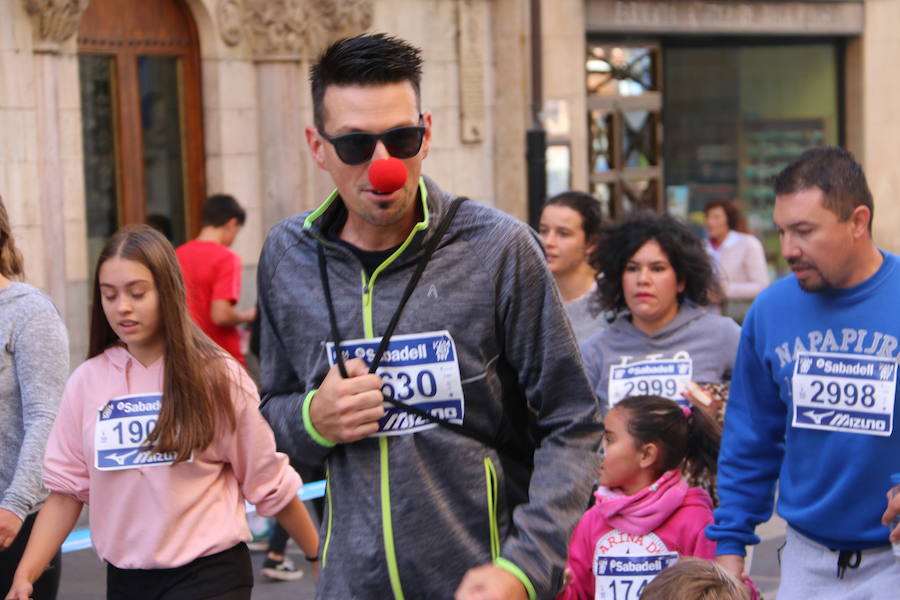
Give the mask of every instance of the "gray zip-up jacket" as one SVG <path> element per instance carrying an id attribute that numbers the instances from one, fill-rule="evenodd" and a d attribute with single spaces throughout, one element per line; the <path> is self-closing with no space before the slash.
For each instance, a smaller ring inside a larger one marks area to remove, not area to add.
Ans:
<path id="1" fill-rule="evenodd" d="M 496 441 L 505 454 L 440 427 L 409 435 L 365 439 L 351 444 L 332 446 L 314 430 L 308 418 L 309 400 L 329 369 L 325 346 L 332 336 L 317 261 L 317 245 L 325 246 L 329 279 L 342 340 L 379 336 L 386 329 L 427 240 L 444 217 L 451 198 L 424 177 L 419 187 L 425 214 L 402 247 L 368 277 L 351 250 L 328 242 L 323 233 L 344 208 L 335 192 L 319 209 L 284 220 L 272 229 L 263 249 L 259 270 L 263 411 L 275 431 L 279 447 L 301 463 L 328 465 L 327 505 L 320 554 L 323 568 L 317 598 L 451 598 L 467 569 L 493 562 L 518 576 L 532 597 L 551 598 L 560 584 L 570 533 L 586 506 L 597 464 L 600 429 L 597 406 L 581 364 L 577 347 L 535 236 L 527 226 L 500 212 L 469 201 L 462 204 L 402 314 L 394 336 L 448 329 L 456 343 L 464 400 L 464 425 Z"/>
<path id="2" fill-rule="evenodd" d="M 627 314 L 619 315 L 608 328 L 593 336 L 581 345 L 586 371 L 603 410 L 607 411 L 610 367 L 623 362 L 623 358 L 627 357 L 626 362 L 635 362 L 644 360 L 650 356 L 669 359 L 680 353 L 687 353 L 692 360 L 692 380 L 701 383 L 722 383 L 730 380 L 740 338 L 740 326 L 730 318 L 715 314 L 686 300 L 680 307 L 675 319 L 651 336 L 635 328 Z"/>
<path id="3" fill-rule="evenodd" d="M 42 462 L 47 439 L 55 417 L 68 373 L 68 343 L 66 331 L 58 312 L 50 299 L 34 286 L 17 282 L 12 282 L 0 290 L 0 399 L 0 506 L 22 519 L 37 509 L 48 493 L 42 484 Z"/>

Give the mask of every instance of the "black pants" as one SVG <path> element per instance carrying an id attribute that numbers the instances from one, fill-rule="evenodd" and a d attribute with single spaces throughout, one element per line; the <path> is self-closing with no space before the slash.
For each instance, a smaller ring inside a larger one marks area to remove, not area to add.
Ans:
<path id="1" fill-rule="evenodd" d="M 37 514 L 33 514 L 26 517 L 19 533 L 10 547 L 4 551 L 0 551 L 0 597 L 6 594 L 11 586 L 14 573 L 24 552 L 27 543 Z M 32 598 L 36 600 L 56 600 L 61 574 L 61 554 L 58 552 L 39 579 L 34 583 Z"/>
<path id="2" fill-rule="evenodd" d="M 284 555 L 289 537 L 288 532 L 276 521 L 274 522 L 269 539 L 268 553 Z"/>
<path id="3" fill-rule="evenodd" d="M 245 544 L 241 543 L 227 550 L 200 558 L 180 567 L 165 569 L 120 569 L 109 563 L 107 570 L 107 600 L 250 600 L 253 583 L 252 566 L 249 552 Z"/>

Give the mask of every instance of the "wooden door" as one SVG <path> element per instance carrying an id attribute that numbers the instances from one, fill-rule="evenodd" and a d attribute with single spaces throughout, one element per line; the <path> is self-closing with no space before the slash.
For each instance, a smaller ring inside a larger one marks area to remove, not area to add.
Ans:
<path id="1" fill-rule="evenodd" d="M 199 228 L 199 218 L 205 190 L 199 48 L 196 26 L 183 0 L 91 0 L 78 32 L 88 232 L 91 263 L 107 237 L 124 224 L 148 222 L 163 231 L 176 246 L 193 236 Z"/>

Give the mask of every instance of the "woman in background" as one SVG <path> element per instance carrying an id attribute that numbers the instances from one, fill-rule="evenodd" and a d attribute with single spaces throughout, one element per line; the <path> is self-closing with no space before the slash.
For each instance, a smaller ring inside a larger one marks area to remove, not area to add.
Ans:
<path id="1" fill-rule="evenodd" d="M 580 345 L 586 371 L 604 412 L 628 395 L 656 394 L 684 403 L 684 396 L 702 396 L 691 383 L 720 384 L 729 381 L 740 335 L 740 327 L 730 319 L 711 313 L 707 308 L 711 295 L 717 288 L 712 266 L 699 238 L 682 222 L 667 214 L 639 213 L 608 229 L 590 260 L 597 270 L 605 273 L 596 292 L 603 309 L 616 315 L 610 326 Z M 709 405 L 708 398 L 699 398 L 700 404 Z"/>
<path id="2" fill-rule="evenodd" d="M 0 479 L 0 594 L 8 589 L 30 536 L 37 512 L 49 492 L 42 486 L 42 457 L 68 374 L 68 344 L 66 330 L 57 310 L 50 299 L 35 287 L 18 281 L 24 277 L 22 256 L 15 245 L 7 212 L 0 198 Z M 51 600 L 56 598 L 61 572 L 61 559 L 58 551 L 34 585 L 33 600 Z"/>
<path id="3" fill-rule="evenodd" d="M 600 203 L 591 195 L 576 191 L 566 191 L 550 198 L 545 205 L 540 218 L 539 233 L 543 241 L 547 255 L 548 266 L 555 279 L 561 298 L 578 342 L 581 343 L 604 328 L 607 323 L 605 316 L 599 313 L 599 307 L 592 303 L 592 293 L 596 288 L 597 272 L 588 261 L 599 240 L 602 218 Z"/>
<path id="4" fill-rule="evenodd" d="M 764 250 L 758 239 L 752 235 L 738 231 L 742 219 L 738 206 L 731 200 L 721 198 L 709 201 L 704 210 L 707 230 L 706 251 L 714 259 L 724 294 L 719 303 L 723 313 L 741 322 L 751 302 L 770 282 Z"/>
<path id="5" fill-rule="evenodd" d="M 597 295 L 604 309 L 616 315 L 610 326 L 581 345 L 585 369 L 604 414 L 625 397 L 650 394 L 666 397 L 685 406 L 690 402 L 721 422 L 740 335 L 740 327 L 731 319 L 709 311 L 710 296 L 718 287 L 710 260 L 703 248 L 702 241 L 682 222 L 667 214 L 639 213 L 608 229 L 592 257 L 592 264 L 606 275 L 598 283 Z M 714 479 L 691 481 L 704 488 L 716 499 Z"/>

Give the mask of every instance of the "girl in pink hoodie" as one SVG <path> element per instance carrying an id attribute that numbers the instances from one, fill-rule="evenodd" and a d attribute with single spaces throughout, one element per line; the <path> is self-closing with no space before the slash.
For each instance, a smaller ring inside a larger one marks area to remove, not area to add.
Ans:
<path id="1" fill-rule="evenodd" d="M 680 467 L 695 475 L 714 472 L 720 436 L 720 426 L 702 411 L 679 407 L 674 401 L 656 396 L 635 396 L 622 399 L 606 414 L 603 442 L 604 460 L 599 472 L 599 487 L 595 494 L 596 502 L 585 514 L 576 527 L 570 544 L 566 575 L 572 579 L 557 600 L 591 599 L 636 600 L 653 577 L 685 555 L 714 560 L 715 544 L 705 537 L 704 528 L 713 522 L 712 503 L 709 493 L 699 488 L 691 488 L 683 481 Z"/>
<path id="2" fill-rule="evenodd" d="M 317 558 L 318 535 L 309 516 L 296 494 L 301 482 L 284 455 L 276 452 L 273 434 L 259 413 L 257 389 L 243 369 L 193 324 L 186 310 L 184 285 L 173 248 L 161 234 L 146 226 L 131 226 L 117 232 L 102 249 L 95 274 L 89 357 L 69 378 L 46 451 L 44 481 L 51 494 L 39 514 L 24 555 L 16 571 L 8 600 L 27 600 L 36 579 L 74 525 L 84 504 L 89 503 L 91 533 L 95 550 L 107 563 L 107 598 L 118 600 L 249 600 L 253 580 L 249 555 L 244 541 L 250 539 L 243 499 L 253 502 L 262 516 L 274 515 L 311 559 Z"/>

